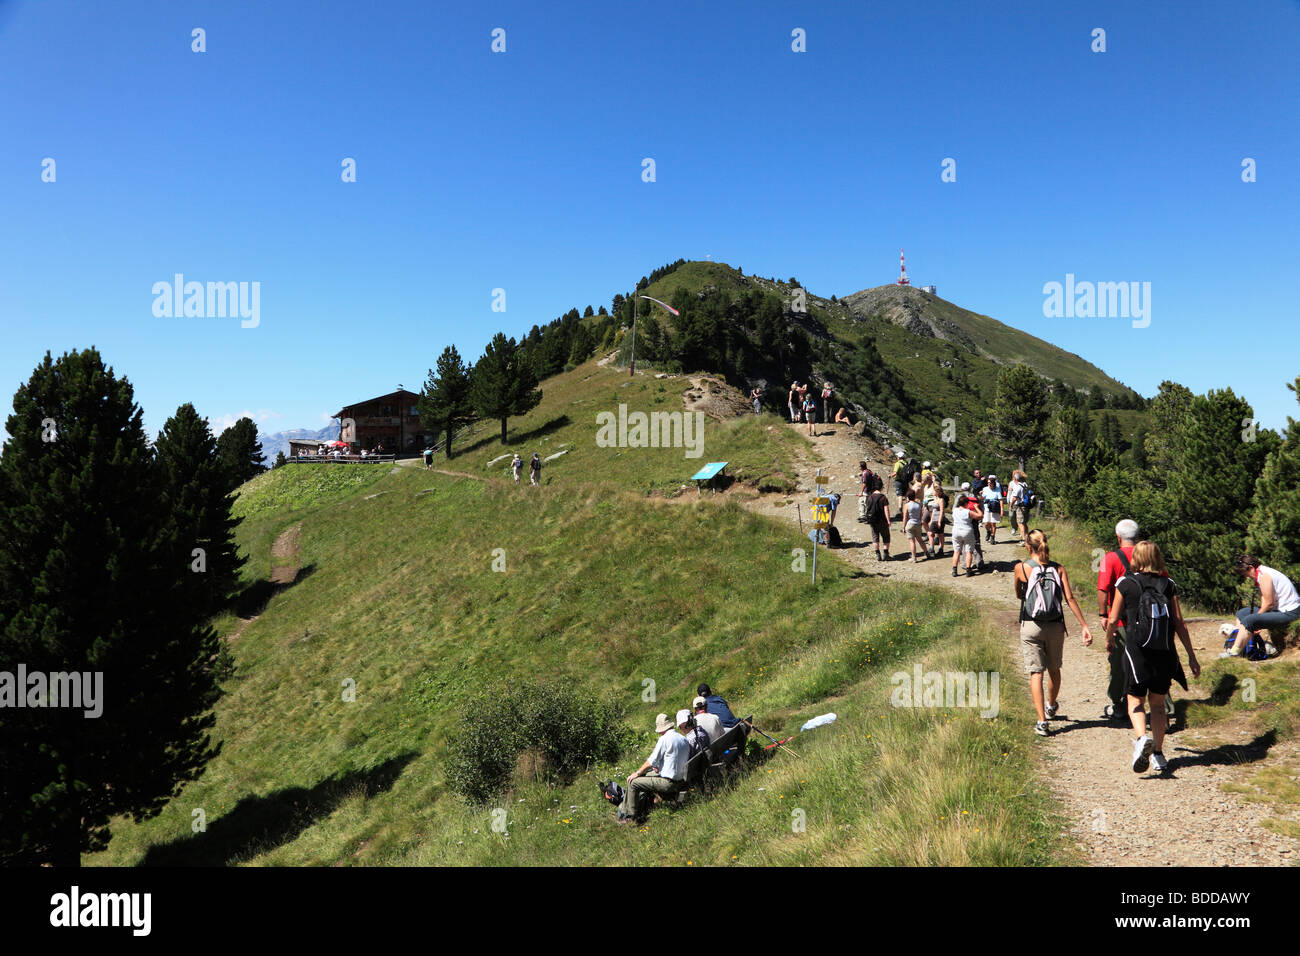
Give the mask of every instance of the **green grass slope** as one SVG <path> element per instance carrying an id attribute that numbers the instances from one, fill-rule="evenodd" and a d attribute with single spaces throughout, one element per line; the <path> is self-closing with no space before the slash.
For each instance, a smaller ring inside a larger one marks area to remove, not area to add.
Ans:
<path id="1" fill-rule="evenodd" d="M 395 470 L 292 465 L 263 476 L 242 489 L 240 541 L 256 570 L 276 533 L 295 526 L 304 573 L 243 627 L 231 649 L 238 666 L 216 711 L 221 754 L 154 819 L 142 823 L 115 821 L 113 842 L 86 864 L 362 864 L 1038 864 L 1062 861 L 1058 812 L 1034 778 L 1036 762 L 1024 690 L 1005 641 L 974 606 L 946 590 L 878 583 L 829 553 L 820 555 L 816 590 L 794 562 L 807 540 L 720 497 L 646 498 L 647 486 L 677 480 L 683 468 L 680 449 L 596 449 L 592 409 L 624 394 L 655 402 L 653 378 L 622 389 L 590 365 L 546 383 L 544 404 L 515 430 L 523 442 L 570 439 L 575 450 L 548 468 L 543 488 L 517 487 L 486 469 L 498 446 L 472 434 L 459 465 L 472 477 L 425 472 L 418 463 Z M 470 806 L 445 786 L 447 743 L 479 689 L 503 680 L 569 684 L 622 700 L 634 740 L 615 763 L 554 785 L 521 770 L 513 790 L 484 807 Z M 654 813 L 644 829 L 619 827 L 593 784 L 600 774 L 624 777 L 649 753 L 654 713 L 684 707 L 699 680 L 707 679 L 766 730 L 786 736 L 812 715 L 834 710 L 841 719 L 792 742 L 800 757 L 758 749 L 748 773 L 713 798 Z M 1002 675 L 1000 712 L 987 720 L 970 708 L 893 707 L 891 676 L 919 664 L 927 670 L 994 671 Z M 789 471 L 789 432 L 752 418 L 719 424 L 708 441 L 754 474 Z M 649 679 L 658 696 L 643 699 Z"/>

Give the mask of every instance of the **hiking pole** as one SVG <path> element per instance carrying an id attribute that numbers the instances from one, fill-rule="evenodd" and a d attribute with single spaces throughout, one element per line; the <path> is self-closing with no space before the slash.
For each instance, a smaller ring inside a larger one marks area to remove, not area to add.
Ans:
<path id="1" fill-rule="evenodd" d="M 799 755 L 779 741 L 769 735 L 753 724 L 752 721 L 746 721 L 749 727 L 763 736 L 781 749 L 787 751 L 800 760 Z"/>

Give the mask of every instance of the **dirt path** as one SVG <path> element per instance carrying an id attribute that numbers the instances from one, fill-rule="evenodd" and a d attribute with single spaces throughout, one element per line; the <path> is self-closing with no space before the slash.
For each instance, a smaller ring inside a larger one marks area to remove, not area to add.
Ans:
<path id="1" fill-rule="evenodd" d="M 1071 614 L 1062 675 L 1061 712 L 1048 739 L 1034 737 L 1029 725 L 1024 733 L 1045 749 L 1044 776 L 1072 820 L 1071 835 L 1092 865 L 1167 865 L 1180 866 L 1285 865 L 1300 855 L 1296 842 L 1258 825 L 1272 813 L 1266 806 L 1247 803 L 1221 789 L 1220 783 L 1248 780 L 1264 754 L 1241 724 L 1218 723 L 1204 733 L 1177 729 L 1165 745 L 1171 775 L 1136 774 L 1131 771 L 1132 731 L 1108 727 L 1098 719 L 1106 702 L 1107 671 L 1100 628 L 1094 628 L 1094 649 L 1084 648 Z M 983 544 L 985 558 L 1000 570 L 969 578 L 952 578 L 950 557 L 911 564 L 898 522 L 891 525 L 894 558 L 888 563 L 877 562 L 867 525 L 857 522 L 857 462 L 865 458 L 874 471 L 888 478 L 881 451 L 842 425 L 823 429 L 811 442 L 823 461 L 815 462 L 808 454 L 798 463 L 799 489 L 791 495 L 763 495 L 744 502 L 751 509 L 796 524 L 800 510 L 807 531 L 813 480 L 818 465 L 830 479 L 827 488 L 844 496 L 836 523 L 847 546 L 837 553 L 870 574 L 886 579 L 938 584 L 961 591 L 992 611 L 1012 646 L 1013 661 L 1021 659 L 1011 567 L 1026 552 L 1003 524 L 997 545 Z M 1203 665 L 1221 649 L 1215 620 L 1191 623 L 1192 642 Z M 1290 743 L 1273 746 L 1268 762 L 1300 752 L 1300 747 Z M 1085 582 L 1081 607 L 1086 615 L 1095 612 L 1095 591 Z M 1205 698 L 1206 690 L 1193 684 L 1189 693 L 1175 688 L 1177 700 Z M 1018 680 L 1011 692 L 1027 694 L 1027 688 Z M 1238 744 L 1210 746 L 1234 738 Z"/>

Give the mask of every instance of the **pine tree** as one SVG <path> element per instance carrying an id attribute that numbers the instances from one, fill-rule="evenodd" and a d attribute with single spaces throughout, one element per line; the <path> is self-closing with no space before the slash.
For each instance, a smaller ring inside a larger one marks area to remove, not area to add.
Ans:
<path id="1" fill-rule="evenodd" d="M 1099 465 L 1093 434 L 1085 413 L 1071 405 L 1061 409 L 1047 429 L 1035 470 L 1035 481 L 1045 498 L 1052 501 L 1053 513 L 1068 517 L 1076 515 L 1080 491 L 1092 483 Z"/>
<path id="2" fill-rule="evenodd" d="M 1229 611 L 1237 604 L 1236 592 L 1239 581 L 1233 569 L 1233 559 L 1244 547 L 1249 510 L 1256 483 L 1270 452 L 1279 444 L 1273 432 L 1243 429 L 1243 421 L 1254 421 L 1251 406 L 1227 388 L 1193 398 L 1182 433 L 1182 456 L 1187 465 L 1167 476 L 1167 488 L 1176 517 L 1169 535 L 1170 572 L 1194 602 L 1212 611 Z"/>
<path id="3" fill-rule="evenodd" d="M 999 371 L 991 430 L 1001 456 L 1019 461 L 1020 469 L 1025 469 L 1025 462 L 1037 453 L 1043 440 L 1044 429 L 1049 413 L 1046 388 L 1040 377 L 1027 365 L 1022 363 Z"/>
<path id="4" fill-rule="evenodd" d="M 469 393 L 470 402 L 481 417 L 500 420 L 502 445 L 506 443 L 508 417 L 526 414 L 540 402 L 542 395 L 531 369 L 518 360 L 517 347 L 513 339 L 497 332 L 474 368 Z"/>
<path id="5" fill-rule="evenodd" d="M 451 458 L 452 439 L 456 430 L 473 420 L 473 408 L 470 398 L 470 372 L 454 346 L 447 346 L 438 359 L 436 369 L 430 369 L 428 379 L 418 402 L 421 423 L 427 433 L 436 434 L 441 431 L 445 434 L 445 454 Z"/>
<path id="6" fill-rule="evenodd" d="M 163 486 L 163 505 L 175 524 L 179 543 L 191 552 L 191 572 L 188 577 L 193 605 L 206 616 L 214 615 L 233 596 L 239 585 L 239 571 L 245 560 L 239 557 L 233 534 L 239 520 L 232 517 L 226 469 L 217 454 L 217 444 L 206 421 L 187 402 L 165 424 L 154 446 L 155 458 Z"/>
<path id="7" fill-rule="evenodd" d="M 1171 381 L 1163 381 L 1148 410 L 1150 428 L 1146 444 L 1146 451 L 1152 483 L 1161 489 L 1166 485 L 1168 475 L 1182 470 L 1184 449 L 1183 436 L 1194 396 L 1190 389 Z"/>
<path id="8" fill-rule="evenodd" d="M 272 468 L 277 469 L 287 464 L 287 459 L 283 451 L 284 450 L 278 450 L 277 455 L 273 463 Z"/>
<path id="9" fill-rule="evenodd" d="M 150 452 L 130 382 L 107 369 L 95 349 L 46 358 L 15 395 L 0 463 L 0 656 L 9 671 L 24 664 L 29 676 L 26 701 L 53 703 L 52 686 L 39 696 L 31 673 L 100 675 L 97 692 L 93 675 L 81 707 L 5 706 L 0 724 L 0 789 L 0 863 L 79 865 L 80 855 L 108 845 L 110 817 L 125 813 L 139 820 L 156 815 L 183 782 L 196 779 L 215 752 L 208 735 L 214 721 L 210 712 L 220 693 L 208 663 L 217 650 L 216 636 L 187 601 L 190 557 L 161 501 L 164 489 Z"/>
<path id="10" fill-rule="evenodd" d="M 1300 422 L 1289 416 L 1283 443 L 1269 454 L 1255 488 L 1254 503 L 1246 540 L 1246 549 L 1267 565 L 1282 571 L 1294 582 L 1300 582 Z M 1287 386 L 1300 400 L 1300 376 Z"/>
<path id="11" fill-rule="evenodd" d="M 232 491 L 247 481 L 266 470 L 265 461 L 255 423 L 250 418 L 244 417 L 221 433 L 217 440 L 217 456 L 226 472 L 228 483 L 227 491 Z"/>
<path id="12" fill-rule="evenodd" d="M 576 365 L 580 364 L 588 359 L 595 348 L 596 344 L 588 325 L 579 324 L 575 330 L 572 339 L 568 360 L 569 364 Z"/>
<path id="13" fill-rule="evenodd" d="M 1142 470 L 1148 468 L 1148 458 L 1146 450 L 1147 436 L 1148 432 L 1145 426 L 1138 426 L 1134 434 L 1131 447 L 1131 460 L 1135 469 Z"/>

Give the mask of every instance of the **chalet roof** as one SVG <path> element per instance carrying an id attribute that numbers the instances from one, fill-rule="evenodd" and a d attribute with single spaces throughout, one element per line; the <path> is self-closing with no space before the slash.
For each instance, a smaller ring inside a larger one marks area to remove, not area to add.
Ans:
<path id="1" fill-rule="evenodd" d="M 344 417 L 343 412 L 350 408 L 360 405 L 376 402 L 380 402 L 386 399 L 395 399 L 399 397 L 407 397 L 411 399 L 419 399 L 418 394 L 406 389 L 401 389 L 372 398 L 351 403 L 345 406 L 338 412 L 334 413 L 331 417 L 336 418 Z"/>

